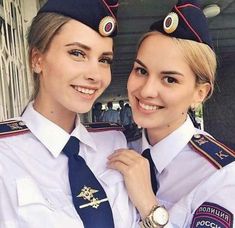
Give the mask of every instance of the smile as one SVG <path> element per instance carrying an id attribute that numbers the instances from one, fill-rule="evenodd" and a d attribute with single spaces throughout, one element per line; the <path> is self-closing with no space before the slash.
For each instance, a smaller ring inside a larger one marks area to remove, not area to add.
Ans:
<path id="1" fill-rule="evenodd" d="M 139 104 L 142 109 L 147 110 L 152 110 L 150 111 L 154 110 L 158 110 L 163 108 L 163 106 L 151 105 L 149 105 L 142 103 L 139 101 Z"/>
<path id="2" fill-rule="evenodd" d="M 90 89 L 77 86 L 72 86 L 75 90 L 84 94 L 86 94 L 90 95 L 94 94 L 96 90 L 94 89 Z"/>

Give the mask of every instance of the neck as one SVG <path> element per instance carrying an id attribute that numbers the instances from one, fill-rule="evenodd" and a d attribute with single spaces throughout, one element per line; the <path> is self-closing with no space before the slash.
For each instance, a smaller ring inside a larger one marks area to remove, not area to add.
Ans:
<path id="1" fill-rule="evenodd" d="M 68 110 L 63 107 L 59 107 L 51 105 L 45 105 L 41 104 L 41 102 L 36 99 L 33 105 L 34 109 L 49 120 L 51 121 L 66 131 L 66 132 L 71 133 L 73 130 L 75 126 L 75 123 L 77 114 Z"/>
<path id="2" fill-rule="evenodd" d="M 165 138 L 177 129 L 185 122 L 187 117 L 185 115 L 185 118 L 181 119 L 180 120 L 173 123 L 170 123 L 166 125 L 155 128 L 147 128 L 146 131 L 146 136 L 150 145 L 153 146 Z"/>

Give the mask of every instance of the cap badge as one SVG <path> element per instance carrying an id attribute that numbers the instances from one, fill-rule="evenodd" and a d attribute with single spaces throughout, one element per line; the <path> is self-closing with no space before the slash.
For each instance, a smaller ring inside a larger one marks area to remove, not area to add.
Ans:
<path id="1" fill-rule="evenodd" d="M 176 29 L 178 26 L 179 22 L 179 18 L 177 14 L 173 12 L 172 12 L 168 14 L 164 20 L 163 24 L 164 30 L 165 32 L 169 34 L 169 33 L 173 33 Z"/>
<path id="2" fill-rule="evenodd" d="M 114 30 L 116 25 L 116 21 L 113 17 L 109 16 L 104 17 L 100 22 L 99 27 L 99 33 L 103 36 L 109 36 Z"/>

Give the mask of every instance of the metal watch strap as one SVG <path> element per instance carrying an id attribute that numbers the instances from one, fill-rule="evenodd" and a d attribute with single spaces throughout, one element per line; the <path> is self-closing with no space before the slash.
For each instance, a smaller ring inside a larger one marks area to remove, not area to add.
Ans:
<path id="1" fill-rule="evenodd" d="M 159 228 L 162 226 L 158 226 L 152 222 L 149 218 L 150 217 L 146 217 L 145 219 L 140 222 L 140 227 L 143 228 Z"/>
<path id="2" fill-rule="evenodd" d="M 155 205 L 151 210 L 148 216 L 139 223 L 140 227 L 143 228 L 161 228 L 165 227 L 159 224 L 156 224 L 152 219 L 153 214 L 156 209 L 160 207 L 166 208 L 163 206 Z"/>

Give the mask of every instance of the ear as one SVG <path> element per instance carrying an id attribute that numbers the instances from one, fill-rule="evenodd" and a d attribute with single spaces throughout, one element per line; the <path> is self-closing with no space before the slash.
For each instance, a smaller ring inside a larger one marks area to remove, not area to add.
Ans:
<path id="1" fill-rule="evenodd" d="M 37 48 L 33 48 L 31 52 L 31 67 L 32 71 L 38 74 L 40 74 L 42 70 L 41 65 L 42 67 L 42 54 Z"/>
<path id="2" fill-rule="evenodd" d="M 204 83 L 202 84 L 198 84 L 194 94 L 193 104 L 192 102 L 191 107 L 197 108 L 206 98 L 209 92 L 210 92 L 211 86 L 209 83 Z"/>

